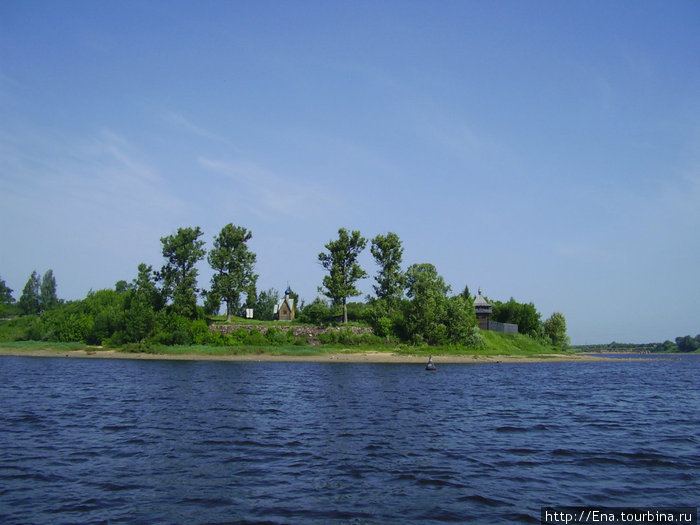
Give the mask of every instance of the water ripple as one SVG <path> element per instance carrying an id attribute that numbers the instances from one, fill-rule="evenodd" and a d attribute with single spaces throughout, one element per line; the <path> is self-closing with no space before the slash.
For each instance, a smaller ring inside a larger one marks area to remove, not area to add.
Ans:
<path id="1" fill-rule="evenodd" d="M 661 362 L 476 366 L 442 365 L 438 374 L 422 374 L 422 368 L 410 365 L 165 362 L 0 358 L 0 523 L 305 523 L 538 523 L 540 505 L 692 505 L 700 489 L 697 427 L 700 423 L 699 357 L 688 358 Z"/>

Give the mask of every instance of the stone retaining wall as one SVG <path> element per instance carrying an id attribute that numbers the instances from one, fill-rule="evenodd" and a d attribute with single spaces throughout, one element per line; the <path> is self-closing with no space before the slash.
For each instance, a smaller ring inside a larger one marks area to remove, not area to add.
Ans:
<path id="1" fill-rule="evenodd" d="M 290 329 L 295 337 L 304 336 L 308 338 L 315 339 L 321 334 L 342 330 L 350 330 L 353 334 L 357 335 L 369 333 L 373 333 L 372 328 L 366 327 L 349 326 L 345 327 L 332 327 L 326 328 L 308 325 L 286 325 L 282 324 L 276 325 L 247 325 L 243 324 L 233 325 L 225 325 L 213 324 L 208 328 L 212 331 L 217 331 L 223 334 L 229 334 L 240 329 L 244 329 L 249 332 L 256 328 L 263 334 L 267 333 L 268 329 L 273 328 L 288 332 Z"/>

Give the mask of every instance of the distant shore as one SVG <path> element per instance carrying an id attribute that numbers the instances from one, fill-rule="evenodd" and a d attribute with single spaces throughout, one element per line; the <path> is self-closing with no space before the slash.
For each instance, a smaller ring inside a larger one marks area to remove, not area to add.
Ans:
<path id="1" fill-rule="evenodd" d="M 369 351 L 359 352 L 339 352 L 311 355 L 277 355 L 267 354 L 211 355 L 198 353 L 186 354 L 167 354 L 123 352 L 112 350 L 98 350 L 94 351 L 80 350 L 32 349 L 14 349 L 0 348 L 0 356 L 60 357 L 67 358 L 161 360 L 223 361 L 307 362 L 390 363 L 406 363 L 410 364 L 425 363 L 428 358 L 424 355 L 411 355 Z M 460 363 L 522 363 L 610 361 L 610 358 L 583 355 L 561 354 L 548 354 L 536 357 L 522 356 L 443 355 L 434 354 L 433 359 L 437 364 Z"/>

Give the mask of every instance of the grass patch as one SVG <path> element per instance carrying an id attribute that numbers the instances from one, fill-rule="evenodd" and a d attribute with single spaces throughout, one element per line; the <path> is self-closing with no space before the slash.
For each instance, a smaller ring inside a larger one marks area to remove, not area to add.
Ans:
<path id="1" fill-rule="evenodd" d="M 86 350 L 91 351 L 99 350 L 100 348 L 77 342 L 57 342 L 35 341 L 6 341 L 0 343 L 1 348 L 20 350 L 51 350 L 59 352 L 64 351 Z"/>
<path id="2" fill-rule="evenodd" d="M 305 356 L 324 355 L 330 353 L 339 353 L 338 349 L 325 347 L 292 345 L 282 346 L 253 346 L 247 345 L 225 346 L 191 345 L 174 345 L 172 346 L 157 346 L 148 348 L 135 346 L 121 349 L 120 352 L 141 352 L 166 355 L 199 355 L 222 356 L 251 355 Z M 350 352 L 361 351 L 359 350 L 344 350 Z"/>
<path id="3" fill-rule="evenodd" d="M 551 354 L 571 354 L 572 352 L 543 344 L 527 336 L 520 334 L 507 334 L 495 332 L 482 331 L 483 345 L 478 347 L 460 346 L 415 346 L 403 344 L 383 343 L 350 345 L 339 343 L 326 344 L 320 346 L 298 345 L 249 345 L 245 344 L 232 346 L 186 345 L 142 347 L 136 346 L 120 349 L 125 352 L 142 352 L 171 355 L 210 355 L 215 356 L 238 355 L 316 356 L 332 353 L 392 352 L 401 355 L 417 355 L 421 356 L 438 355 L 497 356 L 515 356 L 545 358 L 551 357 Z"/>
<path id="4" fill-rule="evenodd" d="M 572 354 L 569 351 L 541 343 L 536 340 L 521 334 L 511 334 L 489 331 L 480 331 L 484 343 L 479 346 L 421 346 L 399 345 L 394 350 L 397 354 L 408 355 L 449 355 L 498 356 L 515 356 L 545 358 L 551 357 L 551 354 Z"/>
<path id="5" fill-rule="evenodd" d="M 497 332 L 481 331 L 483 344 L 477 347 L 467 346 L 415 346 L 404 344 L 377 342 L 369 342 L 358 339 L 357 343 L 335 342 L 317 346 L 293 344 L 271 345 L 244 344 L 223 346 L 205 345 L 151 345 L 145 346 L 133 344 L 115 350 L 122 352 L 139 352 L 168 355 L 199 355 L 222 356 L 249 355 L 308 356 L 319 356 L 332 353 L 392 352 L 402 355 L 411 355 L 426 356 L 431 355 L 490 356 L 514 356 L 547 358 L 554 354 L 573 354 L 573 352 L 543 344 L 527 336 L 520 334 L 506 334 Z M 66 343 L 39 341 L 6 341 L 0 343 L 1 348 L 21 350 L 52 350 L 57 352 L 81 350 L 98 351 L 103 348 L 75 342 Z M 268 324 L 279 327 L 280 322 L 270 321 L 259 321 L 255 324 Z"/>

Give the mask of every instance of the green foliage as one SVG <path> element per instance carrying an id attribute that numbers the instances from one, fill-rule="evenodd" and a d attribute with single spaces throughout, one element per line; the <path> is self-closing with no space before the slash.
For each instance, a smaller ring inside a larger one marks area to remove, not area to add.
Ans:
<path id="1" fill-rule="evenodd" d="M 454 344 L 459 345 L 467 344 L 473 340 L 473 328 L 477 325 L 472 301 L 461 295 L 447 298 L 450 288 L 444 281 L 432 264 L 424 263 L 411 265 L 406 272 L 407 295 L 410 299 L 407 309 L 406 320 L 406 327 L 414 344 L 426 343 L 432 345 Z"/>
<path id="2" fill-rule="evenodd" d="M 191 329 L 192 320 L 173 311 L 163 310 L 156 314 L 155 319 L 154 334 L 149 339 L 150 344 L 173 345 L 187 345 L 192 344 L 193 340 Z"/>
<path id="3" fill-rule="evenodd" d="M 367 333 L 357 334 L 352 331 L 352 329 L 345 327 L 347 328 L 332 329 L 325 333 L 319 334 L 319 341 L 324 345 L 358 346 L 363 345 L 371 345 L 382 344 L 382 338 L 375 335 Z"/>
<path id="4" fill-rule="evenodd" d="M 385 337 L 387 342 L 394 333 L 394 326 L 391 318 L 384 316 L 379 316 L 373 324 L 373 328 L 374 332 L 377 336 Z"/>
<path id="5" fill-rule="evenodd" d="M 348 323 L 347 308 L 347 298 L 360 295 L 360 291 L 354 285 L 360 279 L 365 278 L 367 274 L 356 261 L 366 244 L 366 240 L 361 236 L 359 231 L 353 231 L 350 235 L 345 228 L 340 228 L 338 232 L 338 240 L 328 242 L 324 247 L 329 251 L 319 253 L 318 259 L 324 269 L 330 273 L 323 278 L 323 288 L 319 290 L 336 304 L 343 304 L 343 322 Z"/>
<path id="6" fill-rule="evenodd" d="M 254 307 L 254 318 L 260 320 L 273 320 L 275 316 L 274 310 L 280 298 L 279 292 L 272 288 L 268 290 L 260 292 L 257 296 Z"/>
<path id="7" fill-rule="evenodd" d="M 5 342 L 13 341 L 38 340 L 42 340 L 43 326 L 41 319 L 38 315 L 32 315 L 22 316 L 0 322 L 0 341 Z"/>
<path id="8" fill-rule="evenodd" d="M 52 271 L 50 268 L 44 275 L 41 281 L 40 288 L 40 307 L 42 311 L 49 310 L 56 307 L 59 303 L 56 290 L 56 281 Z"/>
<path id="9" fill-rule="evenodd" d="M 434 265 L 427 263 L 411 265 L 406 271 L 407 295 L 410 299 L 406 319 L 407 330 L 410 335 L 414 344 L 422 342 L 434 345 L 445 344 L 447 340 L 447 327 L 445 323 L 448 314 L 447 299 L 446 295 L 450 288 L 445 283 L 443 277 L 438 274 Z"/>
<path id="10" fill-rule="evenodd" d="M 377 298 L 384 301 L 388 307 L 394 306 L 402 298 L 405 282 L 405 275 L 401 269 L 401 265 L 403 253 L 403 248 L 400 240 L 397 234 L 390 232 L 386 235 L 377 235 L 372 241 L 371 252 L 379 268 L 379 272 L 375 278 L 377 284 L 373 286 Z"/>
<path id="11" fill-rule="evenodd" d="M 373 328 L 375 334 L 383 338 L 387 341 L 394 338 L 407 339 L 407 331 L 405 327 L 405 314 L 409 309 L 409 302 L 405 300 L 391 301 L 388 302 L 383 299 L 376 299 L 370 301 L 365 308 L 364 320 Z"/>
<path id="12" fill-rule="evenodd" d="M 0 318 L 15 314 L 17 310 L 14 297 L 12 296 L 13 290 L 9 288 L 6 284 L 4 280 L 0 279 Z"/>
<path id="13" fill-rule="evenodd" d="M 566 332 L 566 321 L 564 315 L 558 312 L 554 312 L 543 324 L 543 329 L 544 333 L 551 341 L 553 345 L 562 348 L 566 348 L 570 342 Z"/>
<path id="14" fill-rule="evenodd" d="M 19 308 L 23 315 L 38 314 L 40 311 L 40 278 L 36 271 L 33 271 L 30 277 L 24 287 L 18 303 Z"/>
<path id="15" fill-rule="evenodd" d="M 45 312 L 42 316 L 44 327 L 43 339 L 50 341 L 67 342 L 76 342 L 87 343 L 90 335 L 94 327 L 94 317 L 88 313 L 81 311 L 79 302 L 74 302 L 63 308 L 58 308 Z"/>
<path id="16" fill-rule="evenodd" d="M 221 298 L 216 292 L 212 291 L 202 290 L 202 296 L 204 299 L 204 303 L 203 307 L 206 315 L 213 316 L 217 316 L 219 313 L 221 305 Z"/>
<path id="17" fill-rule="evenodd" d="M 677 348 L 681 352 L 693 352 L 700 349 L 700 334 L 694 338 L 689 335 L 681 337 L 677 337 L 675 340 Z"/>
<path id="18" fill-rule="evenodd" d="M 275 345 L 286 345 L 294 342 L 294 338 L 293 333 L 289 330 L 282 330 L 275 328 L 269 328 L 265 334 L 265 338 L 268 344 Z"/>
<path id="19" fill-rule="evenodd" d="M 166 297 L 172 300 L 172 309 L 175 314 L 192 319 L 197 317 L 196 301 L 197 297 L 197 281 L 198 271 L 195 265 L 203 258 L 206 252 L 203 248 L 205 242 L 198 239 L 202 236 L 200 227 L 193 228 L 178 228 L 176 234 L 161 238 L 163 248 L 162 253 L 167 261 L 160 273 L 160 278 L 163 282 L 163 292 Z"/>
<path id="20" fill-rule="evenodd" d="M 221 299 L 227 302 L 227 317 L 240 306 L 244 294 L 246 307 L 254 307 L 256 320 L 262 327 L 271 318 L 280 294 L 273 289 L 257 294 L 253 267 L 257 256 L 248 250 L 246 243 L 253 236 L 246 229 L 228 224 L 214 240 L 214 246 L 207 259 L 217 273 L 212 279 L 212 290 L 203 294 L 206 308 L 197 305 L 197 264 L 206 254 L 200 228 L 180 228 L 175 235 L 161 238 L 165 263 L 160 272 L 154 273 L 152 267 L 143 263 L 139 265 L 137 277 L 130 283 L 119 281 L 113 290 L 90 291 L 84 300 L 62 303 L 56 296 L 56 284 L 51 269 L 41 278 L 33 272 L 16 307 L 27 315 L 0 323 L 0 340 L 74 341 L 87 344 L 138 349 L 157 349 L 166 345 L 184 349 L 184 345 L 277 348 L 307 345 L 306 336 L 294 337 L 291 331 L 268 325 L 266 331 L 239 329 L 228 335 L 210 330 L 203 317 L 218 311 Z M 367 242 L 358 232 L 340 228 L 337 239 L 328 243 L 317 258 L 328 273 L 323 279 L 324 295 L 332 300 L 332 304 L 319 297 L 307 306 L 301 305 L 297 294 L 291 294 L 297 304 L 297 321 L 321 326 L 337 324 L 341 305 L 343 322 L 373 327 L 374 334 L 356 334 L 349 329 L 328 332 L 319 338 L 323 344 L 348 346 L 369 345 L 386 345 L 393 341 L 411 342 L 415 351 L 428 344 L 456 352 L 464 348 L 487 348 L 492 336 L 479 332 L 468 287 L 458 296 L 448 298 L 449 287 L 432 264 L 414 264 L 402 275 L 401 268 L 403 249 L 397 234 L 377 235 L 372 241 L 372 254 L 379 267 L 374 287 L 377 297 L 366 302 L 348 302 L 348 298 L 360 295 L 355 283 L 367 275 L 356 261 Z M 495 303 L 493 320 L 516 323 L 539 342 L 550 341 L 558 344 L 566 339 L 563 315 L 555 314 L 543 324 L 533 304 L 520 304 L 512 299 L 507 303 Z M 13 304 L 12 292 L 0 278 L 0 314 Z M 699 338 L 677 338 L 681 348 L 697 348 Z M 665 347 L 676 346 L 669 340 Z"/>
<path id="21" fill-rule="evenodd" d="M 473 331 L 477 324 L 476 317 L 472 301 L 461 295 L 448 298 L 445 323 L 447 330 L 447 339 L 450 343 L 457 344 L 469 344 L 473 342 Z"/>
<path id="22" fill-rule="evenodd" d="M 191 322 L 189 329 L 190 336 L 193 344 L 202 345 L 210 343 L 212 339 L 210 336 L 210 332 L 209 327 L 206 322 L 202 319 L 198 319 Z"/>
<path id="23" fill-rule="evenodd" d="M 324 299 L 320 297 L 316 297 L 313 302 L 305 306 L 299 313 L 297 317 L 298 322 L 320 326 L 328 325 L 331 322 L 334 315 L 332 309 Z"/>
<path id="24" fill-rule="evenodd" d="M 263 346 L 269 343 L 268 342 L 264 334 L 258 329 L 251 329 L 244 341 L 244 344 L 254 346 Z"/>
<path id="25" fill-rule="evenodd" d="M 537 311 L 533 303 L 519 303 L 512 298 L 507 303 L 503 303 L 499 301 L 494 301 L 491 319 L 500 322 L 517 324 L 519 333 L 529 335 L 533 337 L 541 337 L 543 334 L 542 329 L 541 316 Z"/>
<path id="26" fill-rule="evenodd" d="M 249 250 L 246 243 L 252 238 L 252 233 L 241 227 L 229 223 L 223 228 L 218 236 L 214 238 L 214 248 L 209 252 L 208 261 L 215 273 L 211 279 L 212 291 L 227 304 L 227 321 L 230 322 L 232 312 L 240 310 L 240 296 L 245 293 L 250 301 L 255 295 L 254 291 L 258 276 L 254 272 L 254 267 L 256 260 L 256 255 Z"/>

